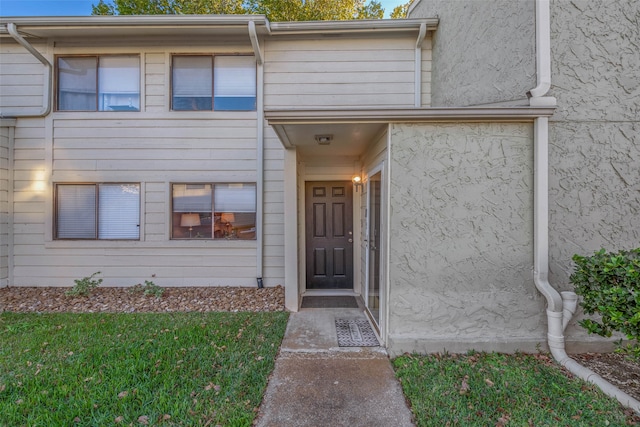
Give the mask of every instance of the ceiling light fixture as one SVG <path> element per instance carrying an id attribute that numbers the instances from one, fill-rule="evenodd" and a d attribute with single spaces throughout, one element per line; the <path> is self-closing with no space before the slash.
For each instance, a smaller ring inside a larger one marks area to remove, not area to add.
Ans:
<path id="1" fill-rule="evenodd" d="M 325 135 L 315 135 L 315 139 L 318 144 L 321 145 L 328 145 L 332 142 L 333 138 L 333 135 L 329 134 Z"/>

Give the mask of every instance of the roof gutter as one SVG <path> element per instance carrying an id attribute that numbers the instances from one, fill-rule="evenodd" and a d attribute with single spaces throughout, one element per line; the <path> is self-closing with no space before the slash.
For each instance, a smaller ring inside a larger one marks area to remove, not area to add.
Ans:
<path id="1" fill-rule="evenodd" d="M 436 31 L 439 22 L 438 18 L 426 18 L 428 19 L 368 20 L 338 21 L 317 21 L 295 22 L 276 22 L 271 24 L 272 35 L 292 35 L 322 33 L 332 32 L 339 33 L 361 33 L 375 31 L 390 31 L 394 32 L 401 31 L 414 31 L 419 28 L 424 24 L 426 27 L 426 31 Z"/>
<path id="2" fill-rule="evenodd" d="M 14 23 L 7 23 L 6 26 L 7 31 L 14 40 L 26 49 L 46 67 L 46 77 L 43 90 L 43 106 L 41 110 L 33 113 L 8 113 L 0 112 L 0 117 L 42 117 L 48 115 L 51 110 L 51 98 L 52 74 L 52 66 L 50 62 L 18 33 L 18 29 Z"/>
<path id="3" fill-rule="evenodd" d="M 120 15 L 116 16 L 53 17 L 49 16 L 43 17 L 21 17 L 1 18 L 0 22 L 5 22 L 9 20 L 20 25 L 37 28 L 38 27 L 74 27 L 85 28 L 100 27 L 147 26 L 160 26 L 164 27 L 181 26 L 239 26 L 251 21 L 266 25 L 268 21 L 264 15 L 139 15 L 127 16 Z"/>

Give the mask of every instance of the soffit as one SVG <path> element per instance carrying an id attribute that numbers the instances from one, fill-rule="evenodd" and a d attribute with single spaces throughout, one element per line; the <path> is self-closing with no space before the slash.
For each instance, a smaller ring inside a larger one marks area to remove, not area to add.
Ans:
<path id="1" fill-rule="evenodd" d="M 357 109 L 349 110 L 337 109 L 301 110 L 297 109 L 287 110 L 265 110 L 265 117 L 269 125 L 274 129 L 285 148 L 295 148 L 306 156 L 322 156 L 331 155 L 360 156 L 365 149 L 386 126 L 393 123 L 460 122 L 500 121 L 505 122 L 530 122 L 539 117 L 550 117 L 553 113 L 556 107 L 466 107 L 462 108 L 424 108 L 402 109 Z M 315 138 L 316 135 L 333 135 L 333 142 L 327 146 L 319 146 Z"/>

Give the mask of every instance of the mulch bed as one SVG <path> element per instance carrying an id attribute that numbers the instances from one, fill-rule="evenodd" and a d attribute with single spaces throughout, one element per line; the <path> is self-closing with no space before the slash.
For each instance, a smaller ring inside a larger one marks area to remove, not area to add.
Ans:
<path id="1" fill-rule="evenodd" d="M 228 312 L 247 311 L 255 312 L 266 311 L 284 311 L 284 288 L 280 286 L 267 288 L 215 287 L 164 288 L 164 292 L 160 298 L 150 295 L 129 292 L 129 288 L 111 288 L 105 287 L 94 289 L 89 296 L 68 296 L 64 293 L 70 288 L 52 287 L 22 287 L 0 288 L 0 311 L 23 312 L 117 312 L 121 313 L 138 312 L 197 312 L 220 311 Z"/>

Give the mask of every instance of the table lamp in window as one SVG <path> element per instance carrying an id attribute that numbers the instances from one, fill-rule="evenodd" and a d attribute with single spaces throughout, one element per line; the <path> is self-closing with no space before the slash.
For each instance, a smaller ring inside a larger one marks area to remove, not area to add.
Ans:
<path id="1" fill-rule="evenodd" d="M 226 231 L 226 235 L 228 236 L 232 234 L 232 223 L 235 222 L 235 217 L 234 213 L 222 213 L 221 216 L 221 221 L 224 225 L 225 223 Z"/>
<path id="2" fill-rule="evenodd" d="M 201 226 L 200 218 L 200 214 L 189 213 L 185 213 L 181 215 L 181 219 L 180 226 L 183 227 L 189 227 L 189 238 L 193 237 L 192 236 L 192 231 L 194 226 Z"/>

